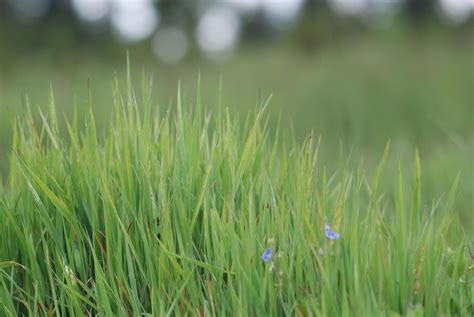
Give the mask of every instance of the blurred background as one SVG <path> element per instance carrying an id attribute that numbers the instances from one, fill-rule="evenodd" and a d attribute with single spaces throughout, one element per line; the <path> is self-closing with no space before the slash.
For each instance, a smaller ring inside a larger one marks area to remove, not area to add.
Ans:
<path id="1" fill-rule="evenodd" d="M 112 88 L 115 75 L 124 83 L 126 65 L 125 52 L 130 51 L 134 82 L 139 91 L 142 70 L 154 76 L 154 101 L 165 107 L 172 105 L 179 79 L 189 102 L 194 98 L 198 74 L 201 73 L 203 99 L 211 109 L 218 103 L 220 78 L 223 79 L 222 102 L 236 112 L 244 114 L 260 100 L 274 94 L 269 109 L 271 127 L 281 118 L 282 128 L 290 130 L 300 139 L 312 131 L 323 138 L 322 159 L 335 172 L 342 148 L 355 167 L 362 159 L 369 175 L 380 158 L 385 144 L 390 139 L 392 144 L 391 171 L 395 172 L 398 158 L 411 172 L 415 148 L 419 148 L 422 161 L 425 198 L 440 197 L 448 191 L 457 174 L 461 175 L 457 207 L 469 223 L 474 205 L 474 0 L 176 0 L 172 1 L 132 0 L 0 0 L 0 176 L 7 174 L 12 121 L 26 112 L 26 105 L 47 109 L 50 87 L 54 90 L 55 100 L 60 113 L 70 116 L 75 105 L 81 113 L 85 111 L 90 87 L 98 125 L 102 127 L 108 122 L 113 103 Z M 393 186 L 391 177 L 386 177 L 387 186 Z"/>

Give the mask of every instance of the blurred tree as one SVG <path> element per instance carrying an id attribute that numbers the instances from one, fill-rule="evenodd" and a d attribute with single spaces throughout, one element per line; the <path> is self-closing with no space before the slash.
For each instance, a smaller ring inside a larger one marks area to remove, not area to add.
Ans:
<path id="1" fill-rule="evenodd" d="M 331 11 L 327 2 L 329 0 L 307 0 L 305 3 L 300 23 L 296 31 L 298 40 L 302 47 L 306 52 L 311 52 L 318 48 L 327 38 L 325 37 L 330 36 L 327 32 L 331 33 L 333 29 L 331 26 Z"/>
<path id="2" fill-rule="evenodd" d="M 177 24 L 182 27 L 186 27 L 187 28 L 196 23 L 196 13 L 198 9 L 198 5 L 199 1 L 192 2 L 180 0 L 174 1 L 162 1 L 157 3 L 156 5 L 160 13 L 161 20 L 163 24 Z"/>
<path id="3" fill-rule="evenodd" d="M 3 43 L 10 43 L 33 47 L 49 46 L 53 43 L 73 43 L 95 45 L 98 33 L 105 30 L 101 36 L 114 40 L 109 31 L 114 28 L 108 23 L 112 12 L 103 20 L 101 25 L 81 20 L 75 12 L 72 0 L 0 0 L 0 37 Z M 304 6 L 296 24 L 291 22 L 292 35 L 296 35 L 295 39 L 304 50 L 311 51 L 327 43 L 352 34 L 361 30 L 364 26 L 358 19 L 367 12 L 344 15 L 338 15 L 333 11 L 334 7 L 332 0 L 304 0 Z M 181 28 L 192 34 L 201 14 L 210 6 L 224 3 L 233 8 L 238 7 L 239 0 L 164 0 L 155 2 L 160 14 L 160 26 L 174 25 Z M 242 11 L 238 12 L 243 30 L 242 35 L 245 40 L 253 39 L 259 41 L 272 38 L 288 28 L 279 28 L 274 26 L 263 8 L 263 1 L 253 2 L 258 8 L 252 11 Z M 422 25 L 429 17 L 434 16 L 436 12 L 435 7 L 438 0 L 400 0 L 403 5 L 403 11 L 415 27 Z M 40 7 L 40 2 L 43 10 L 31 19 L 22 19 L 21 12 L 28 14 Z M 365 0 L 366 5 L 384 2 L 381 0 Z M 354 0 L 345 0 L 341 2 L 347 3 Z M 387 4 L 393 0 L 384 0 Z M 291 0 L 273 0 L 277 1 L 293 1 Z M 136 0 L 124 0 L 131 2 Z M 10 32 L 14 28 L 16 32 Z"/>
<path id="4" fill-rule="evenodd" d="M 360 31 L 361 24 L 355 16 L 337 16 L 331 8 L 329 2 L 332 0 L 307 0 L 304 5 L 302 14 L 296 28 L 291 34 L 299 47 L 305 52 L 310 54 L 330 43 L 337 44 L 348 36 L 350 36 L 356 32 Z"/>
<path id="5" fill-rule="evenodd" d="M 435 0 L 405 0 L 405 9 L 409 17 L 414 25 L 419 25 L 423 22 L 429 17 L 434 15 L 435 11 L 435 7 L 436 3 Z"/>

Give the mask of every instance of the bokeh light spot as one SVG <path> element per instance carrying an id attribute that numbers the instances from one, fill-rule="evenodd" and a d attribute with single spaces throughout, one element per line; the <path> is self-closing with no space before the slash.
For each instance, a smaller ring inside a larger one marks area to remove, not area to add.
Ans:
<path id="1" fill-rule="evenodd" d="M 200 19 L 197 27 L 196 34 L 197 41 L 199 46 L 206 54 L 209 57 L 216 60 L 224 60 L 230 57 L 239 39 L 240 31 L 240 18 L 234 10 L 224 6 L 218 6 L 209 8 Z"/>
<path id="2" fill-rule="evenodd" d="M 467 21 L 472 14 L 474 9 L 474 0 L 440 0 L 440 6 L 444 15 L 448 21 L 454 24 L 459 24 Z"/>
<path id="3" fill-rule="evenodd" d="M 163 62 L 167 64 L 175 64 L 181 61 L 185 56 L 188 50 L 188 40 L 185 33 L 180 28 L 176 27 L 165 27 L 158 30 L 153 40 L 153 51 L 158 58 Z"/>
<path id="4" fill-rule="evenodd" d="M 126 42 L 133 42 L 142 40 L 150 36 L 157 27 L 159 20 L 158 12 L 150 0 L 136 0 L 132 1 L 118 0 L 114 0 L 114 6 L 112 12 L 111 23 L 114 30 L 120 38 Z"/>
<path id="5" fill-rule="evenodd" d="M 80 19 L 88 23 L 94 23 L 103 20 L 107 15 L 109 11 L 109 0 L 72 0 L 72 5 L 76 13 Z"/>

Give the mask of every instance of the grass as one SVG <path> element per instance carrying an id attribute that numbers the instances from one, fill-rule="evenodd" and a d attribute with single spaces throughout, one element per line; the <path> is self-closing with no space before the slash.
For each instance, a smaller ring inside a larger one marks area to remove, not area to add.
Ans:
<path id="1" fill-rule="evenodd" d="M 159 104 L 163 109 L 175 101 L 176 83 L 181 80 L 183 90 L 191 99 L 194 95 L 196 76 L 200 70 L 202 78 L 202 102 L 213 111 L 216 103 L 220 72 L 223 78 L 222 103 L 234 112 L 244 116 L 254 108 L 255 100 L 273 94 L 274 98 L 268 107 L 269 129 L 274 130 L 278 121 L 278 114 L 282 113 L 281 130 L 292 130 L 301 142 L 313 129 L 316 136 L 322 135 L 321 161 L 333 171 L 338 168 L 341 139 L 345 153 L 351 153 L 350 168 L 356 169 L 360 160 L 364 160 L 368 175 L 372 177 L 385 143 L 390 140 L 393 153 L 387 159 L 387 170 L 391 175 L 381 179 L 381 186 L 392 191 L 396 189 L 392 180 L 396 173 L 399 158 L 405 166 L 410 166 L 417 147 L 423 160 L 424 194 L 430 197 L 443 197 L 458 173 L 461 173 L 455 206 L 469 235 L 473 236 L 474 220 L 472 214 L 474 203 L 474 132 L 472 128 L 474 115 L 472 88 L 474 68 L 472 61 L 473 42 L 470 37 L 453 34 L 396 32 L 387 30 L 331 46 L 325 46 L 313 53 L 284 45 L 254 46 L 249 44 L 241 49 L 229 63 L 216 65 L 191 56 L 184 63 L 172 67 L 159 64 L 156 59 L 142 55 L 131 49 L 133 69 L 144 69 L 154 74 L 153 105 Z M 15 51 L 11 53 L 16 59 L 0 58 L 0 173 L 5 181 L 8 171 L 8 159 L 11 148 L 13 118 L 27 115 L 24 95 L 28 94 L 32 108 L 47 111 L 50 86 L 54 87 L 58 113 L 72 117 L 76 105 L 79 126 L 88 108 L 88 85 L 91 89 L 97 131 L 103 131 L 108 124 L 113 106 L 111 84 L 114 80 L 114 71 L 122 83 L 127 77 L 122 57 L 110 60 L 97 52 L 88 53 L 85 49 L 66 53 L 52 53 L 46 50 L 23 55 Z M 33 111 L 35 122 L 41 122 L 40 116 Z M 138 72 L 131 80 L 141 82 Z M 6 45 L 0 54 L 9 51 Z M 59 120 L 60 127 L 64 128 L 63 121 Z"/>
<path id="2" fill-rule="evenodd" d="M 342 149 L 338 166 L 333 172 L 318 160 L 324 149 L 312 134 L 300 141 L 283 130 L 269 128 L 265 101 L 245 120 L 221 105 L 208 112 L 199 94 L 190 103 L 178 92 L 173 111 L 163 112 L 153 106 L 151 85 L 143 84 L 140 95 L 133 93 L 130 78 L 125 90 L 115 85 L 113 115 L 104 133 L 99 133 L 92 113 L 93 101 L 82 128 L 78 115 L 66 124 L 67 133 L 61 133 L 54 102 L 38 125 L 30 114 L 15 124 L 8 181 L 0 190 L 0 210 L 3 220 L 0 224 L 0 314 L 7 316 L 28 315 L 71 316 L 94 315 L 110 316 L 219 315 L 261 316 L 274 315 L 369 316 L 467 316 L 473 314 L 473 266 L 468 243 L 455 208 L 457 182 L 453 174 L 453 185 L 444 184 L 447 194 L 440 199 L 423 194 L 422 159 L 417 153 L 409 167 L 400 162 L 395 170 L 384 168 L 393 156 L 387 145 L 372 173 L 366 172 L 363 163 L 354 168 Z M 336 240 L 327 240 L 325 233 L 326 223 L 341 236 Z M 261 260 L 261 255 L 268 247 L 274 251 L 268 263 Z M 394 172 L 391 186 L 385 186 L 387 176 Z"/>

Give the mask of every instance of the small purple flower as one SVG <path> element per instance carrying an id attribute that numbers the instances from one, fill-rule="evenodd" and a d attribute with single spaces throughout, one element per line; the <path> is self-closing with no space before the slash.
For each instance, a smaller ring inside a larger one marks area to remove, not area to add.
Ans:
<path id="1" fill-rule="evenodd" d="M 262 255 L 261 258 L 264 262 L 266 262 L 271 259 L 272 254 L 272 250 L 271 248 L 267 248 Z"/>
<path id="2" fill-rule="evenodd" d="M 329 225 L 325 225 L 325 227 L 326 235 L 327 239 L 335 240 L 339 239 L 340 235 L 340 234 L 332 230 Z"/>

